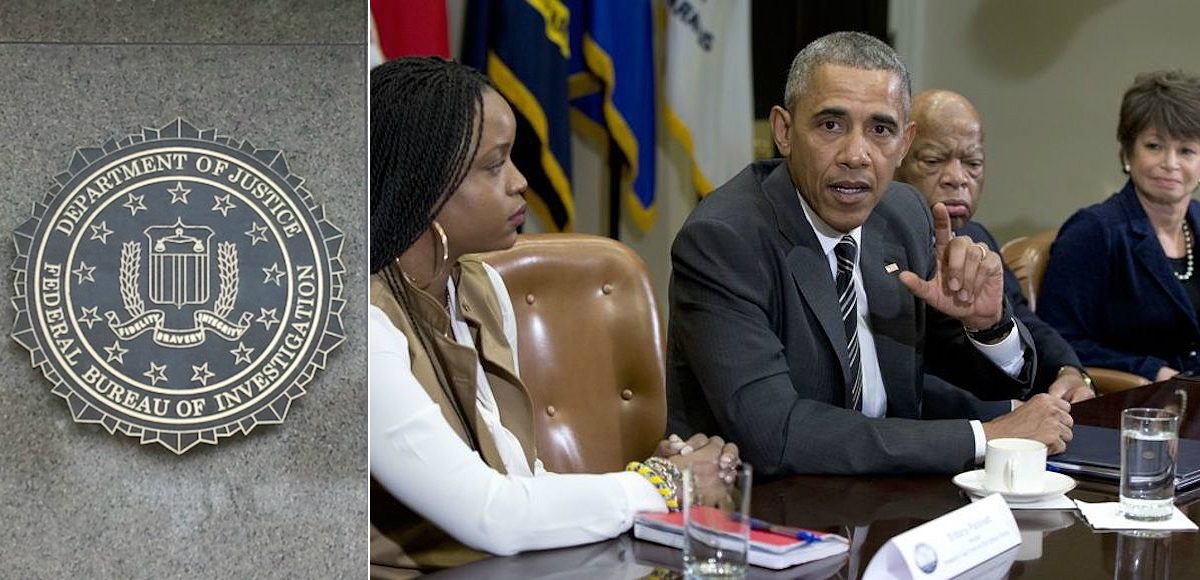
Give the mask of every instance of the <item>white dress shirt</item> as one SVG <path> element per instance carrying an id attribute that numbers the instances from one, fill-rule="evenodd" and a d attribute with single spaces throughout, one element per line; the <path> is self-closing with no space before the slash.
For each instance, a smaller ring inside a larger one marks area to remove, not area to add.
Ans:
<path id="1" fill-rule="evenodd" d="M 371 474 L 397 499 L 468 546 L 501 556 L 528 550 L 562 547 L 608 539 L 628 530 L 637 511 L 666 511 L 666 505 L 653 486 L 640 475 L 630 472 L 603 474 L 555 474 L 547 472 L 537 460 L 531 473 L 519 440 L 501 424 L 499 411 L 480 365 L 476 406 L 500 453 L 507 476 L 491 468 L 460 439 L 443 417 L 440 409 L 412 374 L 407 339 L 378 307 L 370 306 L 368 318 L 369 376 L 369 449 Z M 515 355 L 517 351 L 515 317 L 506 289 L 497 272 L 484 265 L 501 306 L 504 331 Z M 469 330 L 458 311 L 455 289 L 451 283 L 451 320 L 456 342 L 474 348 Z"/>
<path id="2" fill-rule="evenodd" d="M 860 367 L 863 379 L 862 413 L 870 417 L 885 417 L 887 407 L 887 394 L 883 382 L 872 332 L 870 327 L 868 301 L 859 266 L 862 244 L 862 227 L 858 226 L 849 232 L 860 250 L 855 256 L 853 274 L 857 311 L 856 321 L 860 355 Z M 1017 376 L 1025 362 L 1018 332 L 1014 328 L 1002 341 L 991 346 L 970 340 L 985 356 L 1010 376 Z M 820 218 L 797 191 L 797 196 L 801 203 L 806 217 L 816 236 L 827 259 L 832 276 L 836 281 L 837 271 L 837 260 L 834 249 L 846 233 L 839 232 Z M 986 451 L 986 438 L 980 421 L 971 419 L 970 424 L 974 435 L 975 447 L 975 459 L 977 463 L 983 461 Z"/>

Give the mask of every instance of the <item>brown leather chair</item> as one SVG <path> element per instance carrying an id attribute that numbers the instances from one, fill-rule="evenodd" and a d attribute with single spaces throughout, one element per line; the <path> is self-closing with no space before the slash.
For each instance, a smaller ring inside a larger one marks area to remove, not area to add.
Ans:
<path id="1" fill-rule="evenodd" d="M 1037 297 L 1050 256 L 1050 250 L 1058 230 L 1048 230 L 1028 236 L 1015 238 L 1002 246 L 1000 252 L 1004 261 L 1017 277 L 1021 291 L 1026 298 L 1031 309 L 1036 311 Z M 1087 372 L 1093 379 L 1096 390 L 1101 394 L 1121 391 L 1148 384 L 1148 380 L 1138 375 L 1117 370 L 1097 367 L 1087 367 Z"/>
<path id="2" fill-rule="evenodd" d="M 1036 311 L 1037 294 L 1045 272 L 1050 253 L 1050 249 L 1058 230 L 1049 230 L 1031 235 L 1014 239 L 1004 244 L 1000 251 L 1004 262 L 1016 275 L 1022 293 L 1028 302 L 1031 310 Z"/>
<path id="3" fill-rule="evenodd" d="M 663 329 L 659 320 L 655 295 L 644 261 L 627 246 L 607 238 L 578 234 L 522 234 L 512 249 L 483 255 L 483 259 L 500 273 L 512 299 L 518 325 L 518 353 L 521 375 L 533 398 L 538 454 L 549 471 L 597 473 L 622 470 L 628 461 L 648 457 L 664 434 L 666 419 Z"/>

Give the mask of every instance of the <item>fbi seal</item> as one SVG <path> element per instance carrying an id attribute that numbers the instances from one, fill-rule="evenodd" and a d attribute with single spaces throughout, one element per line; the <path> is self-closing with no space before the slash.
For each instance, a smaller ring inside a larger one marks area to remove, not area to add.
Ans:
<path id="1" fill-rule="evenodd" d="M 65 399 L 75 420 L 165 446 L 177 454 L 265 424 L 280 423 L 344 336 L 341 315 L 343 300 L 342 232 L 331 224 L 279 151 L 265 149 L 178 121 L 77 152 L 44 200 L 35 204 L 32 218 L 15 231 L 14 339 L 30 351 L 33 363 L 53 385 L 52 392 Z"/>

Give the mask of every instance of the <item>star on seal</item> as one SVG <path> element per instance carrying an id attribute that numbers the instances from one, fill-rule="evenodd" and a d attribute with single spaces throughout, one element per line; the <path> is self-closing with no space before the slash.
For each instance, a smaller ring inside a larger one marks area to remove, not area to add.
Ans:
<path id="1" fill-rule="evenodd" d="M 264 280 L 264 284 L 272 283 L 279 287 L 280 284 L 279 279 L 287 273 L 279 268 L 277 263 L 273 263 L 271 267 L 262 269 L 266 275 L 266 279 Z"/>
<path id="2" fill-rule="evenodd" d="M 201 365 L 192 365 L 193 373 L 191 380 L 200 382 L 201 384 L 206 386 L 209 379 L 216 375 L 214 373 L 209 371 L 207 361 Z"/>
<path id="3" fill-rule="evenodd" d="M 136 216 L 138 212 L 146 210 L 146 207 L 143 202 L 144 198 L 144 195 L 138 196 L 131 193 L 128 196 L 128 200 L 122 205 L 130 210 L 132 216 Z"/>
<path id="4" fill-rule="evenodd" d="M 78 277 L 77 283 L 81 284 L 85 281 L 91 282 L 95 281 L 92 275 L 96 268 L 88 266 L 85 262 L 80 261 L 79 266 L 71 272 Z"/>
<path id="5" fill-rule="evenodd" d="M 143 373 L 143 376 L 145 376 L 150 380 L 152 385 L 157 385 L 160 380 L 166 383 L 167 379 L 165 375 L 167 367 L 166 365 L 158 365 L 152 361 L 149 364 L 149 370 Z"/>
<path id="6" fill-rule="evenodd" d="M 251 362 L 251 356 L 255 349 L 247 347 L 244 343 L 239 342 L 238 347 L 229 351 L 235 358 L 235 364 L 247 364 Z"/>
<path id="7" fill-rule="evenodd" d="M 93 232 L 90 239 L 98 240 L 103 244 L 107 244 L 107 237 L 113 233 L 112 231 L 107 228 L 106 222 L 102 221 L 97 224 L 90 226 Z"/>
<path id="8" fill-rule="evenodd" d="M 106 362 L 111 362 L 115 361 L 120 364 L 124 364 L 124 355 L 130 351 L 122 347 L 119 340 L 114 341 L 113 345 L 104 347 L 104 349 L 107 353 Z"/>
<path id="9" fill-rule="evenodd" d="M 179 202 L 186 205 L 188 202 L 187 196 L 191 191 L 190 189 L 183 187 L 182 182 L 177 182 L 176 187 L 167 190 L 172 196 L 170 203 L 173 204 Z"/>
<path id="10" fill-rule="evenodd" d="M 252 245 L 256 245 L 260 242 L 265 242 L 268 240 L 266 227 L 254 222 L 250 231 L 245 232 L 246 235 L 250 237 Z"/>
<path id="11" fill-rule="evenodd" d="M 228 211 L 237 207 L 237 206 L 230 202 L 229 199 L 230 195 L 228 194 L 223 196 L 214 196 L 215 204 L 212 209 L 212 211 L 219 211 L 222 215 L 222 217 L 228 217 Z"/>

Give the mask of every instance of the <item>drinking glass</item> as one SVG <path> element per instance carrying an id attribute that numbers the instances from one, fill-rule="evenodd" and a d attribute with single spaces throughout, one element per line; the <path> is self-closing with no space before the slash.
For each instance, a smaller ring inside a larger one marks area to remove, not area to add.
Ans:
<path id="1" fill-rule="evenodd" d="M 1127 519 L 1142 521 L 1158 521 L 1169 519 L 1172 514 L 1175 485 L 1175 474 L 1179 424 L 1179 415 L 1175 411 L 1152 408 L 1130 408 L 1122 411 L 1120 488 L 1119 495 L 1120 507 Z"/>
<path id="2" fill-rule="evenodd" d="M 719 467 L 713 463 L 690 466 L 683 474 L 682 497 L 685 530 L 683 552 L 684 573 L 687 578 L 745 578 L 748 560 L 749 538 L 751 524 L 749 514 L 752 473 L 751 466 L 744 464 L 737 470 L 731 483 L 719 477 Z"/>

